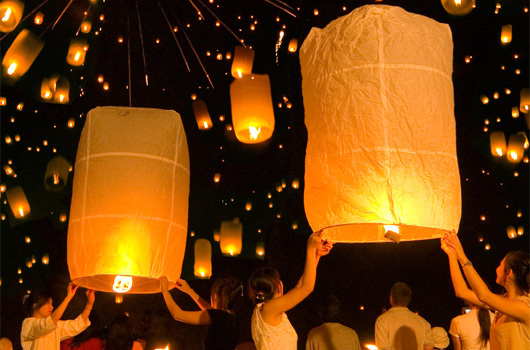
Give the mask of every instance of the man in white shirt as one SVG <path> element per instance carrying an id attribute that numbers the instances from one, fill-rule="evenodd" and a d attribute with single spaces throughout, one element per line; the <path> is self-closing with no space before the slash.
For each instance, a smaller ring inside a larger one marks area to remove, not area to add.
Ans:
<path id="1" fill-rule="evenodd" d="M 390 304 L 392 308 L 377 318 L 375 326 L 375 341 L 379 350 L 433 350 L 433 340 L 430 324 L 423 318 L 409 310 L 408 306 L 411 300 L 412 291 L 409 286 L 401 282 L 397 282 L 392 286 L 390 294 Z"/>
<path id="2" fill-rule="evenodd" d="M 306 350 L 360 350 L 360 343 L 357 333 L 352 329 L 339 323 L 339 319 L 342 312 L 342 307 L 339 299 L 332 295 L 329 295 L 322 300 L 319 309 L 319 313 L 324 322 L 323 324 L 311 330 L 308 335 L 306 343 Z"/>

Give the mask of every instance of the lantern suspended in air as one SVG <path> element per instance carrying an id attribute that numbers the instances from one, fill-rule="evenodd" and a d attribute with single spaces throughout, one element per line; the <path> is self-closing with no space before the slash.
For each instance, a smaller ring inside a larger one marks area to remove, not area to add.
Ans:
<path id="1" fill-rule="evenodd" d="M 67 183 L 68 178 L 69 174 L 69 170 L 71 165 L 63 156 L 56 156 L 48 162 L 45 174 L 44 180 L 44 184 L 46 189 L 51 192 L 59 192 L 63 190 Z"/>
<path id="2" fill-rule="evenodd" d="M 508 143 L 507 152 L 507 157 L 509 161 L 514 162 L 519 162 L 522 160 L 524 153 L 526 139 L 526 135 L 524 134 L 516 134 L 510 135 Z"/>
<path id="3" fill-rule="evenodd" d="M 506 140 L 505 135 L 503 131 L 494 131 L 490 133 L 490 146 L 491 152 L 493 156 L 502 156 L 506 154 Z"/>
<path id="4" fill-rule="evenodd" d="M 242 78 L 246 74 L 252 74 L 252 69 L 255 52 L 251 49 L 240 46 L 237 46 L 235 49 L 234 56 L 231 68 L 231 75 L 235 78 Z"/>
<path id="5" fill-rule="evenodd" d="M 261 259 L 263 259 L 265 256 L 265 246 L 263 242 L 257 242 L 256 247 L 256 256 Z"/>
<path id="6" fill-rule="evenodd" d="M 289 41 L 288 50 L 290 52 L 296 52 L 298 48 L 298 39 L 294 38 L 293 38 Z"/>
<path id="7" fill-rule="evenodd" d="M 523 113 L 528 113 L 530 108 L 530 89 L 526 88 L 522 88 L 520 94 L 520 111 Z"/>
<path id="8" fill-rule="evenodd" d="M 91 21 L 87 20 L 83 21 L 80 28 L 81 32 L 85 33 L 89 33 L 91 31 L 92 25 Z"/>
<path id="9" fill-rule="evenodd" d="M 212 121 L 210 116 L 206 105 L 204 101 L 200 100 L 193 100 L 192 104 L 196 120 L 199 130 L 205 130 L 210 129 L 213 125 Z"/>
<path id="10" fill-rule="evenodd" d="M 30 212 L 30 206 L 27 199 L 23 189 L 19 186 L 15 186 L 13 187 L 9 187 L 6 192 L 7 201 L 8 201 L 11 209 L 16 219 L 20 219 L 26 217 Z"/>
<path id="11" fill-rule="evenodd" d="M 194 265 L 194 273 L 195 277 L 202 278 L 210 278 L 212 274 L 212 267 L 211 258 L 212 254 L 210 241 L 206 239 L 199 239 L 195 242 L 194 247 L 195 262 Z"/>
<path id="12" fill-rule="evenodd" d="M 13 31 L 20 22 L 22 18 L 24 6 L 23 2 L 10 0 L 5 0 L 0 2 L 0 31 L 5 32 L 9 32 Z"/>
<path id="13" fill-rule="evenodd" d="M 506 229 L 508 238 L 512 239 L 517 237 L 517 233 L 515 227 L 513 226 L 507 226 L 507 228 Z"/>
<path id="14" fill-rule="evenodd" d="M 314 232 L 323 228 L 330 240 L 341 242 L 386 242 L 385 235 L 394 241 L 405 241 L 438 238 L 445 232 L 458 229 L 461 213 L 460 181 L 457 161 L 452 76 L 453 48 L 449 26 L 420 15 L 409 13 L 399 7 L 367 5 L 356 9 L 351 13 L 332 22 L 325 29 L 312 28 L 300 50 L 305 117 L 308 136 L 305 165 L 304 200 L 307 218 Z"/>
<path id="15" fill-rule="evenodd" d="M 2 63 L 3 70 L 2 71 L 3 76 L 9 77 L 12 79 L 17 79 L 26 73 L 44 46 L 44 43 L 34 36 L 30 31 L 23 29 L 17 36 L 5 54 Z"/>
<path id="16" fill-rule="evenodd" d="M 185 132 L 179 115 L 174 111 L 144 108 L 98 107 L 89 112 L 81 135 L 76 158 L 72 200 L 68 230 L 67 251 L 68 263 L 71 279 L 76 285 L 106 292 L 154 293 L 160 291 L 159 277 L 165 275 L 171 282 L 179 279 L 186 244 L 189 186 L 189 156 Z"/>
<path id="17" fill-rule="evenodd" d="M 73 66 L 81 66 L 84 62 L 86 54 L 88 47 L 86 40 L 82 39 L 71 39 L 70 44 L 66 60 L 67 60 L 67 63 Z"/>
<path id="18" fill-rule="evenodd" d="M 452 15 L 459 16 L 465 15 L 471 12 L 475 7 L 475 0 L 440 0 L 446 12 Z"/>
<path id="19" fill-rule="evenodd" d="M 502 25 L 501 36 L 501 43 L 503 44 L 507 44 L 511 42 L 512 40 L 512 25 L 504 25 L 503 27 Z"/>
<path id="20" fill-rule="evenodd" d="M 42 24 L 44 19 L 44 14 L 42 12 L 38 12 L 36 15 L 35 13 L 34 22 L 37 26 L 38 25 Z"/>
<path id="21" fill-rule="evenodd" d="M 268 75 L 248 74 L 239 79 L 234 80 L 230 86 L 230 91 L 232 118 L 234 130 L 237 138 L 240 142 L 250 144 L 262 142 L 270 138 L 274 130 L 275 121 L 271 93 L 270 81 Z"/>
<path id="22" fill-rule="evenodd" d="M 239 220 L 239 218 L 235 218 L 232 222 L 232 220 L 222 221 L 220 231 L 220 246 L 222 253 L 226 255 L 235 256 L 240 254 L 242 249 L 242 225 Z"/>
<path id="23" fill-rule="evenodd" d="M 56 103 L 65 103 L 69 102 L 69 96 L 70 84 L 68 80 L 63 76 L 58 75 L 54 75 L 49 78 L 44 78 L 41 84 L 41 98 L 46 101 L 52 101 Z"/>

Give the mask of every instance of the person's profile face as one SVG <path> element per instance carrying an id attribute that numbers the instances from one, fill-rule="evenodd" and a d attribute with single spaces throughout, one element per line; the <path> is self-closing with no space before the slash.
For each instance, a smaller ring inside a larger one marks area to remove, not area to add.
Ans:
<path id="1" fill-rule="evenodd" d="M 45 318 L 51 315 L 53 311 L 53 302 L 52 298 L 50 298 L 47 303 L 38 308 L 36 313 L 36 317 L 39 318 Z"/>
<path id="2" fill-rule="evenodd" d="M 496 270 L 496 283 L 502 286 L 504 286 L 505 282 L 506 271 L 505 270 L 505 259 L 507 258 L 503 258 Z"/>

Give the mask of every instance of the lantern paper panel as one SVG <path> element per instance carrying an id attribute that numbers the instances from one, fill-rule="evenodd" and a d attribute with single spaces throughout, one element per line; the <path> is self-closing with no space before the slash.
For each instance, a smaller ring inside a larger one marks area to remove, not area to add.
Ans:
<path id="1" fill-rule="evenodd" d="M 16 80 L 26 73 L 44 46 L 44 43 L 36 37 L 30 31 L 23 29 L 17 36 L 7 51 L 2 61 L 2 75 L 5 77 L 9 77 Z"/>
<path id="2" fill-rule="evenodd" d="M 252 70 L 255 53 L 252 49 L 243 47 L 241 46 L 237 46 L 234 53 L 234 57 L 231 68 L 231 75 L 235 78 L 242 78 L 246 74 L 251 74 Z"/>
<path id="3" fill-rule="evenodd" d="M 70 44 L 66 59 L 68 64 L 75 66 L 81 66 L 84 62 L 86 54 L 88 47 L 86 40 L 82 39 L 71 39 Z"/>
<path id="4" fill-rule="evenodd" d="M 223 254 L 231 256 L 235 256 L 240 254 L 242 249 L 242 232 L 243 228 L 240 222 L 238 217 L 233 220 L 227 220 L 221 222 L 220 233 L 220 247 Z"/>
<path id="5" fill-rule="evenodd" d="M 274 130 L 275 123 L 273 106 L 272 102 L 270 81 L 268 75 L 249 74 L 233 81 L 230 86 L 231 109 L 233 125 L 237 139 L 241 142 L 251 144 L 262 142 L 270 138 Z"/>
<path id="6" fill-rule="evenodd" d="M 194 247 L 195 260 L 194 265 L 194 275 L 199 278 L 210 278 L 212 274 L 212 264 L 211 260 L 212 254 L 210 241 L 206 239 L 199 239 L 195 242 Z"/>
<path id="7" fill-rule="evenodd" d="M 196 120 L 199 130 L 205 130 L 210 129 L 213 125 L 211 118 L 206 105 L 204 101 L 200 100 L 193 100 L 192 104 Z"/>
<path id="8" fill-rule="evenodd" d="M 368 5 L 356 9 L 351 13 L 332 22 L 323 29 L 313 28 L 301 47 L 300 55 L 305 116 L 308 138 L 305 163 L 304 200 L 306 215 L 313 230 L 325 229 L 329 239 L 339 242 L 387 242 L 385 225 L 397 226 L 401 241 L 429 239 L 441 237 L 445 231 L 458 230 L 461 213 L 460 181 L 457 161 L 452 74 L 453 49 L 449 26 L 420 15 L 409 13 L 398 7 L 379 5 Z"/>
<path id="9" fill-rule="evenodd" d="M 490 134 L 490 149 L 493 156 L 497 156 L 498 157 L 502 156 L 506 154 L 506 140 L 505 135 L 503 131 L 498 130 L 496 131 L 492 131 Z"/>
<path id="10" fill-rule="evenodd" d="M 18 186 L 9 187 L 6 192 L 7 201 L 8 201 L 11 209 L 15 218 L 20 219 L 25 218 L 30 212 L 30 206 L 26 196 L 22 187 Z"/>
<path id="11" fill-rule="evenodd" d="M 21 1 L 5 0 L 0 2 L 0 31 L 4 33 L 13 31 L 20 22 L 22 18 L 24 8 L 24 4 Z"/>
<path id="12" fill-rule="evenodd" d="M 523 158 L 525 147 L 526 136 L 524 133 L 520 134 L 516 134 L 510 135 L 508 143 L 507 152 L 507 157 L 509 161 L 514 162 L 520 162 Z"/>
<path id="13" fill-rule="evenodd" d="M 44 180 L 45 187 L 47 191 L 54 192 L 59 192 L 63 190 L 67 183 L 68 178 L 69 174 L 69 170 L 71 165 L 63 156 L 56 156 L 48 162 Z"/>
<path id="14" fill-rule="evenodd" d="M 79 286 L 107 292 L 124 292 L 129 288 L 129 293 L 152 293 L 160 291 L 159 277 L 166 275 L 171 282 L 180 277 L 186 242 L 189 188 L 189 157 L 186 137 L 180 116 L 175 111 L 141 108 L 109 107 L 98 107 L 89 112 L 81 135 L 76 158 L 72 200 L 68 229 L 67 256 L 71 280 Z"/>

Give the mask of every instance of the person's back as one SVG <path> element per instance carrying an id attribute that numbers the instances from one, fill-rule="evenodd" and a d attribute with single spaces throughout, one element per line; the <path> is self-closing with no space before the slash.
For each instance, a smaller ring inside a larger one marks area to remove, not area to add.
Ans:
<path id="1" fill-rule="evenodd" d="M 489 350 L 490 348 L 489 341 L 485 341 L 481 339 L 481 327 L 479 321 L 479 315 L 480 309 L 478 308 L 472 308 L 468 313 L 454 317 L 450 325 L 449 332 L 453 339 L 453 343 L 459 342 L 460 344 L 459 350 Z M 493 321 L 493 314 L 489 311 L 485 310 L 481 312 L 487 312 L 489 315 L 489 320 L 490 326 Z M 488 335 L 489 333 L 489 327 L 488 329 Z"/>

